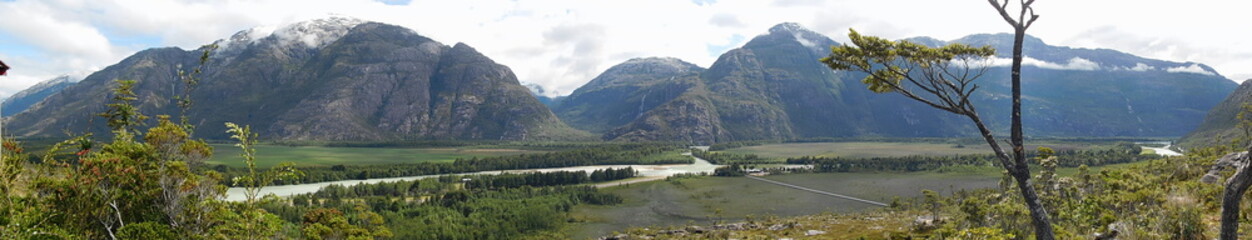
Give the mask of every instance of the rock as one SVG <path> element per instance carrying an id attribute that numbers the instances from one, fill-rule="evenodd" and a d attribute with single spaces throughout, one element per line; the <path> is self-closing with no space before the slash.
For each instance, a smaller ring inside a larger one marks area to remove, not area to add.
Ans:
<path id="1" fill-rule="evenodd" d="M 783 224 L 776 224 L 769 227 L 768 230 L 773 231 L 777 231 L 784 230 L 788 228 L 788 226 Z"/>
<path id="2" fill-rule="evenodd" d="M 688 226 L 686 229 L 687 232 L 698 234 L 702 233 L 706 232 L 704 231 L 706 230 L 699 226 Z"/>
<path id="3" fill-rule="evenodd" d="M 745 230 L 744 223 L 735 223 L 733 224 L 729 224 L 715 225 L 711 227 L 714 230 L 730 230 L 734 231 Z"/>
<path id="4" fill-rule="evenodd" d="M 809 230 L 805 232 L 805 236 L 812 236 L 824 234 L 826 233 L 825 231 L 817 230 Z"/>
<path id="5" fill-rule="evenodd" d="M 604 237 L 599 238 L 599 240 L 625 240 L 629 238 L 629 235 L 625 234 L 620 234 L 612 236 Z"/>
<path id="6" fill-rule="evenodd" d="M 685 235 L 689 233 L 685 230 L 679 229 L 675 230 L 662 230 L 657 233 L 668 235 Z"/>

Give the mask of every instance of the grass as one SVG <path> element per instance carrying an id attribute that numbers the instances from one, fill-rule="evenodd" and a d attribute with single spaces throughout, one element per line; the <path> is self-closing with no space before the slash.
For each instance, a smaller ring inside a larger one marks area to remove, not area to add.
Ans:
<path id="1" fill-rule="evenodd" d="M 293 162 L 300 166 L 364 165 L 430 162 L 451 162 L 458 158 L 482 157 L 512 155 L 543 152 L 530 150 L 477 148 L 473 147 L 462 148 L 458 147 L 434 148 L 367 148 L 345 147 L 299 146 L 259 145 L 256 149 L 258 166 L 264 168 L 288 161 Z M 230 144 L 214 144 L 214 157 L 206 163 L 211 164 L 222 164 L 233 167 L 244 167 L 243 159 L 239 148 Z"/>
<path id="2" fill-rule="evenodd" d="M 746 178 L 703 177 L 669 181 L 655 181 L 603 189 L 626 198 L 623 204 L 612 206 L 577 206 L 571 215 L 579 223 L 570 228 L 569 234 L 576 239 L 592 238 L 633 227 L 663 226 L 687 224 L 708 224 L 738 221 L 751 217 L 808 215 L 822 212 L 841 213 L 859 212 L 877 208 L 875 206 L 783 187 Z M 932 189 L 944 192 L 953 189 L 995 187 L 999 176 L 991 175 L 971 175 L 943 173 L 840 173 L 836 174 L 799 174 L 771 176 L 767 178 L 797 185 L 884 202 L 889 202 L 893 196 L 913 197 L 920 195 L 921 189 Z"/>
<path id="3" fill-rule="evenodd" d="M 770 144 L 729 149 L 720 152 L 740 154 L 754 154 L 762 157 L 779 159 L 791 157 L 810 156 L 860 158 L 887 157 L 898 157 L 919 155 L 934 156 L 966 155 L 971 154 L 989 154 L 993 151 L 985 144 L 965 144 L 930 142 L 891 142 L 859 141 L 857 142 L 827 142 Z M 1039 146 L 1047 146 L 1054 149 L 1087 149 L 1097 145 L 1092 145 L 1088 143 L 1049 141 L 1036 144 L 1027 144 L 1026 149 L 1034 149 Z"/>
<path id="4" fill-rule="evenodd" d="M 875 206 L 816 194 L 740 177 L 699 177 L 670 181 L 654 181 L 602 189 L 624 197 L 624 204 L 608 206 L 578 205 L 570 215 L 577 223 L 565 230 L 573 239 L 590 239 L 634 227 L 663 228 L 676 225 L 706 225 L 776 216 L 781 217 L 811 215 L 821 213 L 852 213 L 875 209 Z M 962 189 L 997 188 L 1002 168 L 991 166 L 956 166 L 933 171 L 918 172 L 856 173 L 820 173 L 773 175 L 765 178 L 806 187 L 886 203 L 898 196 L 906 200 L 920 197 L 923 189 L 935 190 L 946 195 Z M 1096 174 L 1103 169 L 1125 168 L 1148 163 L 1141 162 L 1089 167 L 1089 173 Z M 1061 168 L 1056 171 L 1061 176 L 1077 175 L 1077 168 Z M 1037 165 L 1032 171 L 1039 171 Z"/>

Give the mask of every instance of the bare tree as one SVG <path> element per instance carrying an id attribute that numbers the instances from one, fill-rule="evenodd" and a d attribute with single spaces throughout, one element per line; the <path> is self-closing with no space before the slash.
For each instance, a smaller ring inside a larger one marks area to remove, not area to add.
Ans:
<path id="1" fill-rule="evenodd" d="M 1032 5 L 1035 0 L 1019 0 L 1018 12 L 1016 18 L 1011 15 L 1009 9 L 1010 0 L 1006 0 L 1002 3 L 998 0 L 988 0 L 989 4 L 998 11 L 1004 21 L 1014 28 L 1014 40 L 1012 53 L 1013 57 L 1011 69 L 1012 103 L 1012 111 L 1010 143 L 1013 148 L 1013 158 L 1016 170 L 1008 170 L 1017 181 L 1032 217 L 1032 223 L 1035 227 L 1037 239 L 1054 239 L 1052 227 L 1046 210 L 1039 201 L 1038 197 L 1030 183 L 1030 172 L 1025 160 L 1021 111 L 1021 69 L 1023 58 L 1023 43 L 1026 31 L 1039 17 L 1034 11 Z"/>
<path id="2" fill-rule="evenodd" d="M 997 0 L 988 1 L 1015 30 L 1011 79 L 1012 91 L 1011 132 L 1009 144 L 1011 153 L 1002 148 L 997 138 L 981 119 L 970 99 L 979 86 L 972 82 L 986 73 L 988 58 L 994 55 L 995 50 L 989 47 L 973 47 L 962 44 L 951 44 L 943 47 L 933 48 L 906 41 L 892 41 L 870 36 L 862 36 L 854 30 L 848 35 L 853 44 L 833 47 L 831 55 L 820 60 L 834 70 L 848 70 L 864 72 L 870 74 L 862 81 L 871 90 L 878 93 L 894 92 L 937 109 L 966 117 L 971 120 L 978 129 L 980 134 L 993 150 L 1000 164 L 1015 181 L 1031 215 L 1035 231 L 1036 239 L 1049 240 L 1055 239 L 1048 212 L 1041 203 L 1031 180 L 1031 174 L 1025 153 L 1022 129 L 1021 106 L 1021 80 L 1022 46 L 1025 32 L 1038 18 L 1031 6 L 1034 0 L 1020 0 L 1020 12 L 1016 18 L 1009 15 L 1009 2 L 1001 3 Z"/>

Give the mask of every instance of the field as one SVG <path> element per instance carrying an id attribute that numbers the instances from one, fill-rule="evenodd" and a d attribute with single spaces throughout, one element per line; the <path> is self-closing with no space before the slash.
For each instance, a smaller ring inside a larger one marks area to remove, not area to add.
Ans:
<path id="1" fill-rule="evenodd" d="M 718 222 L 733 222 L 755 217 L 812 215 L 818 213 L 845 213 L 863 211 L 876 208 L 875 206 L 848 200 L 834 198 L 741 177 L 701 177 L 669 181 L 652 181 L 602 189 L 626 198 L 623 204 L 612 206 L 579 205 L 571 214 L 578 222 L 567 230 L 573 239 L 588 239 L 633 227 L 665 226 L 689 224 L 710 224 Z M 773 175 L 765 178 L 815 189 L 886 203 L 898 196 L 905 200 L 920 197 L 923 189 L 935 190 L 946 195 L 961 189 L 997 188 L 1002 168 L 986 166 L 958 166 L 927 172 L 873 173 L 822 173 Z M 1147 163 L 1138 162 L 1092 167 L 1088 171 L 1094 175 L 1103 169 L 1124 168 Z M 1061 176 L 1072 176 L 1078 173 L 1077 168 L 1061 168 L 1056 171 Z M 1032 171 L 1040 170 L 1035 166 Z"/>
<path id="2" fill-rule="evenodd" d="M 386 164 L 411 163 L 432 161 L 441 162 L 450 162 L 458 158 L 484 157 L 522 154 L 527 153 L 538 153 L 543 151 L 509 149 L 465 148 L 367 148 L 345 147 L 301 146 L 256 145 L 257 165 L 264 168 L 288 161 L 293 162 L 300 166 L 362 165 L 369 164 Z M 222 164 L 234 167 L 244 167 L 243 159 L 240 155 L 241 151 L 238 147 L 230 144 L 214 144 L 214 157 L 207 164 Z"/>
<path id="3" fill-rule="evenodd" d="M 966 143 L 962 144 L 952 143 L 924 142 L 877 142 L 861 141 L 859 142 L 830 142 L 770 144 L 729 149 L 720 152 L 740 154 L 753 154 L 768 158 L 781 158 L 805 156 L 841 157 L 854 158 L 894 157 L 919 155 L 940 156 L 976 154 L 989 154 L 993 151 L 984 143 Z M 1047 142 L 1038 144 L 1027 144 L 1027 149 L 1034 149 L 1039 146 L 1045 146 L 1055 149 L 1084 149 L 1096 146 L 1089 143 L 1055 142 Z"/>
<path id="4" fill-rule="evenodd" d="M 815 194 L 745 178 L 703 177 L 669 181 L 655 181 L 603 189 L 624 197 L 625 203 L 613 206 L 577 206 L 572 217 L 580 222 L 571 227 L 570 234 L 576 239 L 587 239 L 632 227 L 660 226 L 682 224 L 708 224 L 720 221 L 731 222 L 750 217 L 809 215 L 824 212 L 842 213 L 862 211 L 877 208 L 872 205 Z M 771 176 L 766 178 L 822 190 L 888 203 L 895 196 L 909 197 L 920 196 L 921 189 L 930 189 L 946 193 L 955 189 L 996 187 L 999 175 L 988 174 L 946 173 L 840 173 L 836 174 L 799 174 Z"/>

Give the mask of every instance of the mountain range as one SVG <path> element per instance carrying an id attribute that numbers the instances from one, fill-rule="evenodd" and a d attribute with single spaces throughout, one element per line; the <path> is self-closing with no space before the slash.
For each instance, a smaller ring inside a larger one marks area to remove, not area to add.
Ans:
<path id="1" fill-rule="evenodd" d="M 76 84 L 79 79 L 66 75 L 62 75 L 57 77 L 40 82 L 28 88 L 18 92 L 5 99 L 0 105 L 3 111 L 0 111 L 1 117 L 7 117 L 22 112 L 51 95 L 60 91 L 72 85 Z"/>
<path id="2" fill-rule="evenodd" d="M 417 139 L 541 140 L 589 139 L 594 135 L 606 140 L 631 141 L 671 140 L 705 144 L 725 141 L 833 137 L 958 137 L 976 134 L 969 121 L 896 95 L 871 93 L 860 81 L 865 75 L 857 72 L 833 71 L 817 61 L 839 42 L 794 23 L 780 23 L 736 49 L 729 50 L 706 68 L 674 58 L 658 57 L 634 58 L 612 67 L 567 96 L 548 97 L 541 85 L 521 84 L 509 69 L 464 44 L 444 45 L 402 27 L 347 18 L 329 18 L 303 22 L 269 31 L 257 27 L 218 41 L 201 83 L 191 96 L 196 104 L 189 113 L 204 138 L 226 138 L 222 122 L 248 123 L 269 139 L 328 141 L 375 141 Z M 1026 133 L 1032 136 L 1089 137 L 1122 136 L 1180 136 L 1198 127 L 1206 114 L 1237 86 L 1204 64 L 1154 60 L 1106 49 L 1087 49 L 1053 46 L 1029 35 L 1024 43 L 1023 99 Z M 21 99 L 46 98 L 10 118 L 9 127 L 20 136 L 53 136 L 68 132 L 106 132 L 103 121 L 94 115 L 102 111 L 114 79 L 137 79 L 141 110 L 150 115 L 179 113 L 170 98 L 183 90 L 174 73 L 195 65 L 201 49 L 156 48 L 142 51 L 59 91 L 53 87 L 33 89 Z M 992 46 L 1000 50 L 992 60 L 974 99 L 984 119 L 997 131 L 1008 130 L 1008 62 L 1012 34 L 976 34 L 950 41 L 921 37 L 905 39 L 931 46 L 957 43 Z"/>
<path id="3" fill-rule="evenodd" d="M 224 121 L 252 125 L 263 137 L 271 139 L 325 141 L 373 141 L 415 139 L 529 140 L 579 137 L 584 134 L 565 125 L 521 85 L 508 67 L 498 64 L 466 44 L 445 45 L 398 26 L 341 17 L 334 17 L 297 23 L 271 31 L 259 28 L 243 31 L 216 42 L 220 46 L 213 54 L 191 98 L 194 104 L 188 115 L 198 127 L 197 135 L 208 138 L 225 139 Z M 177 116 L 178 110 L 172 99 L 183 87 L 175 72 L 197 65 L 202 49 L 188 51 L 176 48 L 156 48 L 142 51 L 91 75 L 78 83 L 50 96 L 9 120 L 12 133 L 21 136 L 53 136 L 68 132 L 107 132 L 103 121 L 94 115 L 103 111 L 115 79 L 138 79 L 135 92 L 140 96 L 136 103 L 147 115 L 165 114 Z"/>
<path id="4" fill-rule="evenodd" d="M 633 59 L 611 68 L 574 92 L 553 110 L 572 126 L 600 134 L 607 140 L 679 140 L 703 143 L 743 140 L 812 138 L 817 137 L 941 137 L 970 136 L 976 132 L 968 121 L 893 94 L 873 94 L 859 81 L 866 76 L 858 72 L 832 71 L 816 60 L 829 54 L 828 47 L 840 44 L 793 22 L 775 26 L 745 44 L 722 55 L 707 69 L 670 58 L 645 58 Z M 1205 65 L 1154 60 L 1106 49 L 1080 49 L 1047 45 L 1039 38 L 1027 37 L 1024 46 L 1026 57 L 1023 79 L 1026 133 L 1032 136 L 1180 136 L 1195 128 L 1208 110 L 1234 89 L 1235 84 Z M 979 82 L 981 88 L 974 100 L 987 122 L 996 130 L 1007 130 L 1009 101 L 1008 62 L 1012 34 L 976 34 L 948 42 L 922 37 L 908 40 L 932 46 L 954 43 L 992 46 L 999 50 L 987 73 Z"/>

